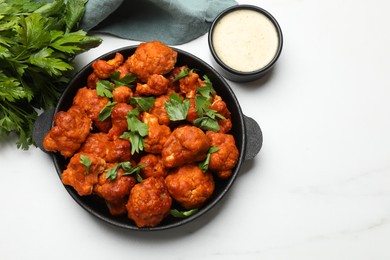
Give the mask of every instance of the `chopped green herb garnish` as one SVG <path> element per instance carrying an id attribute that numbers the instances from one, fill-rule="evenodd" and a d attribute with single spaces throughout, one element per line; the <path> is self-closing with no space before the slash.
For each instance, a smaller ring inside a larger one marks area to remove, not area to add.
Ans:
<path id="1" fill-rule="evenodd" d="M 176 94 L 171 94 L 170 96 L 170 100 L 164 102 L 166 111 L 167 111 L 169 119 L 172 121 L 176 121 L 185 120 L 187 116 L 189 108 L 190 108 L 190 101 L 186 98 L 183 102 L 182 99 Z"/>
<path id="2" fill-rule="evenodd" d="M 173 217 L 180 218 L 185 218 L 190 216 L 196 213 L 197 211 L 198 213 L 198 209 L 196 208 L 194 209 L 193 209 L 186 211 L 180 211 L 176 209 L 172 209 L 171 208 L 170 213 Z"/>
<path id="3" fill-rule="evenodd" d="M 195 105 L 198 116 L 201 117 L 204 115 L 204 111 L 208 109 L 211 105 L 210 100 L 208 97 L 205 97 L 200 95 L 196 95 L 195 98 Z"/>
<path id="4" fill-rule="evenodd" d="M 130 141 L 131 145 L 131 154 L 138 153 L 144 149 L 145 145 L 145 143 L 144 138 L 137 133 L 131 132 L 124 132 L 120 137 L 120 138 L 127 139 Z"/>
<path id="5" fill-rule="evenodd" d="M 84 155 L 80 155 L 80 163 L 86 167 L 85 174 L 89 174 L 90 167 L 91 165 L 91 161 L 88 157 Z"/>
<path id="6" fill-rule="evenodd" d="M 147 112 L 152 108 L 155 101 L 155 97 L 151 96 L 153 97 L 131 97 L 130 100 L 130 104 L 135 107 L 139 107 L 141 111 L 143 111 Z"/>
<path id="7" fill-rule="evenodd" d="M 145 143 L 144 139 L 148 134 L 149 130 L 149 126 L 138 119 L 137 116 L 139 115 L 139 111 L 136 107 L 136 109 L 129 111 L 128 112 L 127 116 L 128 132 L 124 132 L 120 137 L 120 138 L 129 139 L 129 140 L 131 144 L 131 154 L 138 153 L 143 150 L 144 146 L 145 148 Z"/>
<path id="8" fill-rule="evenodd" d="M 217 132 L 220 128 L 218 123 L 217 118 L 222 119 L 227 119 L 215 110 L 211 109 L 211 100 L 215 93 L 211 83 L 207 76 L 204 76 L 205 85 L 200 86 L 196 90 L 197 93 L 195 97 L 195 102 L 196 110 L 198 114 L 199 118 L 195 119 L 193 123 L 196 126 L 204 130 L 209 130 Z"/>
<path id="9" fill-rule="evenodd" d="M 106 176 L 105 174 L 106 179 L 110 179 L 110 181 L 114 181 L 117 177 L 117 175 L 120 167 L 121 168 L 124 170 L 124 172 L 121 176 L 136 174 L 137 181 L 139 181 L 140 176 L 139 173 L 140 169 L 141 169 L 146 166 L 144 165 L 139 165 L 135 167 L 132 167 L 131 162 L 127 161 L 126 162 L 122 162 L 107 170 L 106 171 Z M 142 182 L 142 178 L 141 176 L 141 180 Z"/>
<path id="10" fill-rule="evenodd" d="M 208 169 L 210 161 L 211 155 L 213 153 L 219 150 L 219 148 L 215 146 L 211 146 L 208 151 L 206 159 L 198 164 L 199 168 L 203 171 L 201 172 L 206 172 Z"/>
<path id="11" fill-rule="evenodd" d="M 106 105 L 100 112 L 98 116 L 99 121 L 103 121 L 105 120 L 111 115 L 113 108 L 117 103 L 118 102 L 115 102 L 109 101 Z"/>
<path id="12" fill-rule="evenodd" d="M 185 77 L 189 75 L 189 74 L 195 70 L 191 69 L 184 67 L 186 68 L 183 68 L 179 74 L 175 77 L 174 82 L 180 80 L 180 79 Z"/>
<path id="13" fill-rule="evenodd" d="M 122 163 L 122 168 L 123 168 L 125 172 L 124 171 L 123 175 L 130 175 L 135 174 L 136 178 L 138 182 L 142 182 L 143 180 L 142 176 L 140 174 L 140 170 L 146 166 L 145 164 L 142 164 L 135 167 L 132 167 L 130 162 L 126 162 Z"/>
<path id="14" fill-rule="evenodd" d="M 218 132 L 220 129 L 219 125 L 216 119 L 214 119 L 207 117 L 202 117 L 195 119 L 193 122 L 194 125 L 203 130 L 208 130 L 216 132 Z"/>
<path id="15" fill-rule="evenodd" d="M 96 91 L 99 96 L 111 98 L 113 97 L 112 91 L 114 90 L 114 87 L 110 81 L 106 80 L 101 80 L 96 83 Z"/>
<path id="16" fill-rule="evenodd" d="M 212 97 L 210 96 L 215 96 L 215 91 L 213 87 L 212 83 L 209 78 L 205 75 L 203 76 L 204 80 L 204 85 L 201 86 L 196 89 L 196 92 L 200 94 L 200 95 L 209 99 Z"/>
<path id="17" fill-rule="evenodd" d="M 121 73 L 118 71 L 117 71 L 110 75 L 111 82 L 112 81 L 115 85 L 115 87 L 122 86 L 127 86 L 132 87 L 131 83 L 133 83 L 136 79 L 137 78 L 136 75 L 132 74 L 126 74 L 124 77 L 120 78 Z"/>
<path id="18" fill-rule="evenodd" d="M 112 181 L 116 179 L 118 170 L 119 170 L 120 164 L 118 164 L 113 167 L 107 170 L 106 171 L 106 176 L 105 174 L 106 179 L 110 179 Z"/>
<path id="19" fill-rule="evenodd" d="M 139 133 L 139 135 L 143 137 L 147 135 L 148 133 L 149 128 L 147 124 L 142 122 L 142 121 L 137 118 L 137 117 L 139 113 L 140 112 L 136 113 L 138 109 L 134 109 L 134 110 L 128 112 L 127 117 L 128 130 L 135 133 Z"/>

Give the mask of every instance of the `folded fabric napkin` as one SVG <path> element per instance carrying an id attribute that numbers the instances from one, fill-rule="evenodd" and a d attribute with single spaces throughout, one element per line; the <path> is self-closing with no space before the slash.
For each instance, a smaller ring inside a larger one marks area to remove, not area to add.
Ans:
<path id="1" fill-rule="evenodd" d="M 99 32 L 111 34 L 123 38 L 140 41 L 145 41 L 158 40 L 170 45 L 179 45 L 190 41 L 206 33 L 214 18 L 223 10 L 238 3 L 233 0 L 89 0 L 86 6 L 86 12 L 80 24 L 80 28 L 91 32 Z"/>

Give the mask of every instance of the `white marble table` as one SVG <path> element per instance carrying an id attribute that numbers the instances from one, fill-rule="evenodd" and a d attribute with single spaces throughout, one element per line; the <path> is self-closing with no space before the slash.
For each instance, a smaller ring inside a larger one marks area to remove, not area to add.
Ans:
<path id="1" fill-rule="evenodd" d="M 112 227 L 94 218 L 77 205 L 62 186 L 50 158 L 38 149 L 23 151 L 17 149 L 13 137 L 0 144 L 1 179 L 0 184 L 0 259 L 237 259 L 362 260 L 390 260 L 390 82 L 390 2 L 385 0 L 339 1 L 278 0 L 268 1 L 243 0 L 238 2 L 259 5 L 274 15 L 281 25 L 284 35 L 284 50 L 272 74 L 256 82 L 241 84 L 230 82 L 241 104 L 244 113 L 257 121 L 263 130 L 264 142 L 261 152 L 254 160 L 245 163 L 235 184 L 221 204 L 208 213 L 200 220 L 169 231 L 148 233 L 123 230 Z M 99 55 L 114 48 L 137 43 L 105 36 L 101 46 L 77 58 L 80 67 Z M 211 63 L 206 35 L 186 44 L 176 47 L 190 52 Z"/>

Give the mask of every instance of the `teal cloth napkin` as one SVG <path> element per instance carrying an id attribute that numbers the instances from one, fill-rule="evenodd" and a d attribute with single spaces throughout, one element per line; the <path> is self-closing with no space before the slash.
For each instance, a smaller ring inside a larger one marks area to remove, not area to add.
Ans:
<path id="1" fill-rule="evenodd" d="M 91 32 L 99 32 L 114 35 L 118 37 L 139 41 L 145 41 L 158 40 L 169 45 L 179 45 L 190 41 L 199 37 L 207 32 L 214 18 L 222 11 L 227 8 L 237 4 L 235 0 L 89 0 L 86 6 L 86 12 L 80 24 L 80 28 Z"/>

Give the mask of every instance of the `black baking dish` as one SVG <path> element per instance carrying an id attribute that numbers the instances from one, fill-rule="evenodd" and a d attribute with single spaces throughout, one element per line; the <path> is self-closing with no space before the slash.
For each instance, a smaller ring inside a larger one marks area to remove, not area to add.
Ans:
<path id="1" fill-rule="evenodd" d="M 235 137 L 237 147 L 240 153 L 238 162 L 233 172 L 233 176 L 227 180 L 216 180 L 215 190 L 212 198 L 205 203 L 196 214 L 184 219 L 175 218 L 170 216 L 165 219 L 160 225 L 150 228 L 138 228 L 133 221 L 124 216 L 122 217 L 112 216 L 109 212 L 105 203 L 96 196 L 79 196 L 75 190 L 69 186 L 64 186 L 73 199 L 83 208 L 90 213 L 100 219 L 115 226 L 132 230 L 162 230 L 180 226 L 198 218 L 215 206 L 224 196 L 232 186 L 244 161 L 252 159 L 257 155 L 261 148 L 263 139 L 261 130 L 256 121 L 244 115 L 241 110 L 238 100 L 232 90 L 223 77 L 218 74 L 214 69 L 205 62 L 191 54 L 176 48 L 171 48 L 178 52 L 177 65 L 187 65 L 191 68 L 196 68 L 199 75 L 207 75 L 210 79 L 216 91 L 223 98 L 231 112 L 233 126 L 230 133 Z M 85 86 L 87 77 L 92 73 L 91 62 L 82 69 L 71 81 L 63 93 L 55 109 L 46 112 L 40 115 L 35 124 L 34 131 L 34 139 L 37 145 L 44 151 L 42 142 L 45 135 L 53 125 L 53 115 L 59 111 L 66 111 L 72 104 L 72 100 L 79 88 Z M 119 52 L 126 57 L 132 55 L 138 46 L 130 46 L 111 51 L 97 58 L 98 59 L 108 60 L 113 58 L 116 52 Z M 66 168 L 67 162 L 59 153 L 49 153 L 52 157 L 57 173 L 61 179 L 62 171 Z"/>

